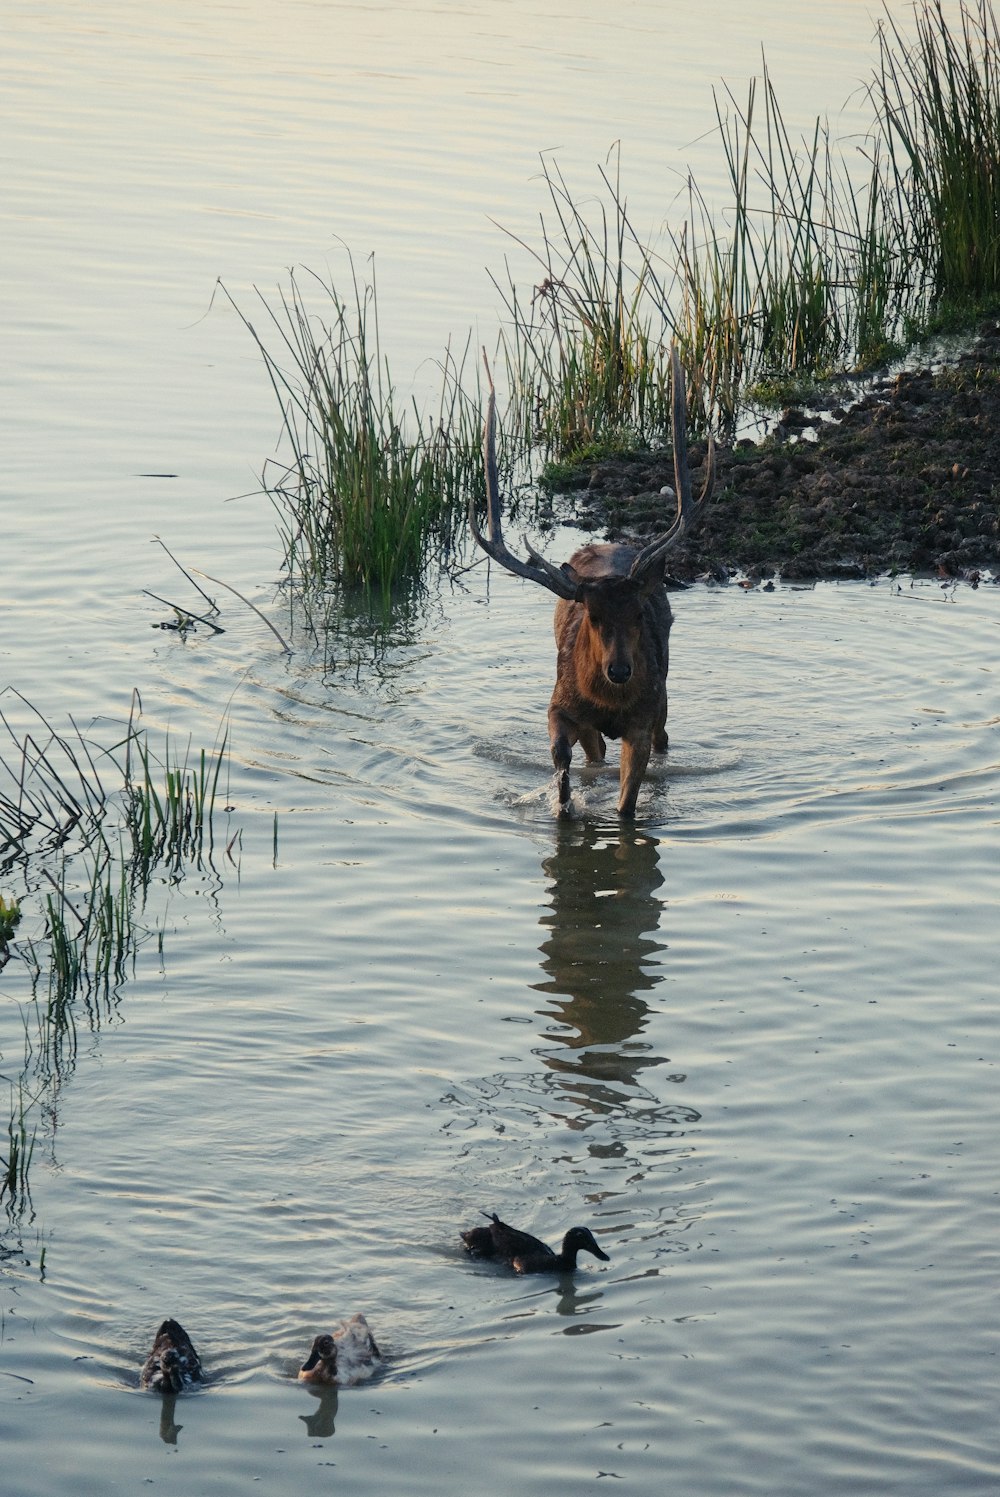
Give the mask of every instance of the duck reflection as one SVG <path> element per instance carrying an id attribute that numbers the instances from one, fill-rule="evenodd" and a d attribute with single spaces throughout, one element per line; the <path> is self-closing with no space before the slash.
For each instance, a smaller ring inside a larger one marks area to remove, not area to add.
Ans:
<path id="1" fill-rule="evenodd" d="M 162 1396 L 158 1431 L 159 1437 L 164 1443 L 177 1446 L 180 1431 L 183 1426 L 176 1422 L 176 1408 L 177 1398 L 175 1394 L 168 1393 Z"/>
<path id="2" fill-rule="evenodd" d="M 604 1113 L 621 1105 L 623 1088 L 634 1094 L 644 1070 L 665 1063 L 641 1038 L 650 1009 L 642 996 L 658 982 L 657 962 L 664 945 L 657 935 L 662 903 L 657 893 L 664 883 L 657 841 L 633 828 L 602 829 L 595 826 L 560 828 L 556 850 L 542 865 L 549 879 L 549 906 L 540 923 L 547 934 L 539 947 L 548 979 L 533 986 L 553 998 L 550 1006 L 538 1012 L 551 1023 L 545 1034 L 558 1035 L 558 1045 L 536 1051 L 549 1069 L 565 1079 L 562 1089 L 589 1113 Z"/>
<path id="3" fill-rule="evenodd" d="M 536 1297 L 539 1301 L 544 1300 L 548 1309 L 550 1299 L 554 1299 L 555 1313 L 568 1319 L 571 1323 L 562 1328 L 562 1335 L 582 1335 L 619 1329 L 622 1322 L 600 1322 L 590 1318 L 593 1310 L 604 1300 L 604 1286 L 590 1283 L 583 1284 L 570 1274 L 564 1274 L 554 1283 L 539 1291 Z M 518 1311 L 519 1316 L 524 1314 L 523 1309 Z"/>
<path id="4" fill-rule="evenodd" d="M 335 1434 L 335 1419 L 338 1407 L 338 1393 L 336 1387 L 304 1384 L 310 1395 L 316 1399 L 318 1406 L 312 1414 L 302 1414 L 298 1416 L 305 1426 L 305 1431 L 308 1438 L 327 1438 Z"/>
<path id="5" fill-rule="evenodd" d="M 559 1282 L 555 1313 L 570 1319 L 572 1323 L 564 1327 L 562 1333 L 568 1335 L 582 1335 L 620 1328 L 620 1322 L 599 1322 L 588 1318 L 592 1308 L 603 1300 L 603 1288 L 579 1288 L 572 1278 L 566 1277 Z"/>

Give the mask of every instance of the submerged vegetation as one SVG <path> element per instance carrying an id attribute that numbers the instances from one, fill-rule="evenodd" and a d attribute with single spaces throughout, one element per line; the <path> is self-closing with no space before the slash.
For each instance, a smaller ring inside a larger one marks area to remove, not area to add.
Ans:
<path id="1" fill-rule="evenodd" d="M 20 734 L 0 709 L 9 748 L 0 754 L 0 876 L 20 892 L 0 894 L 0 967 L 18 957 L 27 969 L 32 998 L 22 1009 L 24 1052 L 16 1076 L 2 1073 L 12 1092 L 6 1145 L 0 1144 L 0 1195 L 10 1216 L 22 1214 L 30 1201 L 28 1175 L 35 1139 L 33 1108 L 75 1063 L 78 1017 L 92 1030 L 116 1004 L 118 991 L 132 972 L 139 946 L 154 934 L 142 921 L 151 875 L 159 866 L 178 878 L 187 867 L 202 868 L 213 856 L 217 793 L 228 761 L 228 734 L 224 727 L 212 752 L 180 753 L 168 738 L 162 761 L 155 757 L 146 731 L 138 724 L 139 704 L 135 695 L 123 738 L 109 747 L 99 746 L 72 723 L 70 733 L 58 733 L 19 693 L 9 693 L 36 726 Z"/>
<path id="2" fill-rule="evenodd" d="M 586 448 L 661 443 L 669 429 L 669 348 L 676 340 L 686 369 L 692 427 L 727 432 L 747 402 L 796 382 L 874 368 L 945 322 L 967 326 L 1000 303 L 1000 41 L 991 0 L 963 0 L 951 22 L 940 0 L 917 0 L 912 39 L 888 12 L 877 30 L 878 57 L 867 91 L 874 117 L 863 145 L 846 155 L 819 118 L 806 140 L 792 139 L 766 66 L 741 105 L 729 89 L 716 96 L 716 118 L 733 201 L 719 219 L 694 179 L 687 181 L 687 218 L 656 248 L 635 232 L 617 169 L 601 172 L 603 198 L 595 222 L 584 212 L 556 164 L 542 162 L 549 207 L 537 248 L 518 240 L 537 268 L 529 291 L 494 276 L 506 312 L 497 343 L 509 390 L 505 433 L 508 463 L 566 459 Z M 243 317 L 260 350 L 282 410 L 292 461 L 264 483 L 282 516 L 288 573 L 309 584 L 327 581 L 389 593 L 401 582 L 412 586 L 432 556 L 448 556 L 470 498 L 479 494 L 479 390 L 463 388 L 467 358 L 445 354 L 438 410 L 432 419 L 401 407 L 381 347 L 375 286 L 360 284 L 352 268 L 352 297 L 313 277 L 328 315 L 313 312 L 295 275 L 274 310 L 265 300 L 267 338 Z"/>

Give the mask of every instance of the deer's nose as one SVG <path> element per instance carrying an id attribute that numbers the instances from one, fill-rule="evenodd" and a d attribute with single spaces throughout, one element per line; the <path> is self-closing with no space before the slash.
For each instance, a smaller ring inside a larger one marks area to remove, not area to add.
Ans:
<path id="1" fill-rule="evenodd" d="M 624 684 L 630 679 L 632 672 L 631 666 L 627 663 L 622 663 L 612 662 L 607 669 L 607 675 L 611 682 L 615 684 Z"/>

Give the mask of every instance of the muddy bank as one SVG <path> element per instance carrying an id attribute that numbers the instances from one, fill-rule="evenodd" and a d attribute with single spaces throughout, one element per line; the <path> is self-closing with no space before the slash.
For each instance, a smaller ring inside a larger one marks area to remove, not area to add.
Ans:
<path id="1" fill-rule="evenodd" d="M 843 411 L 830 396 L 830 411 L 816 414 L 794 409 L 783 412 L 775 432 L 762 446 L 745 443 L 718 452 L 718 491 L 690 539 L 671 555 L 671 572 L 679 582 L 705 575 L 788 578 L 862 578 L 885 573 L 917 572 L 979 580 L 978 572 L 1000 573 L 1000 320 L 982 326 L 973 347 L 953 365 L 936 371 L 908 372 L 877 384 L 858 405 Z M 664 528 L 665 510 L 673 501 L 659 491 L 673 480 L 669 456 L 644 450 L 582 466 L 560 480 L 575 523 L 615 539 L 646 536 Z M 705 446 L 694 444 L 690 457 L 696 484 Z"/>

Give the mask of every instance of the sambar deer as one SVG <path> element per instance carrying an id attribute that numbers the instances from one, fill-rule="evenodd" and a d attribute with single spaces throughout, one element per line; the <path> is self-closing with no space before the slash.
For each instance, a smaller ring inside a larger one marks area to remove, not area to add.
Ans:
<path id="1" fill-rule="evenodd" d="M 569 771 L 573 745 L 580 743 L 590 764 L 604 761 L 607 738 L 622 739 L 618 816 L 634 817 L 638 792 L 652 751 L 666 751 L 667 679 L 672 614 L 664 582 L 665 556 L 689 530 L 714 489 L 715 447 L 709 438 L 703 490 L 695 502 L 687 460 L 685 383 L 676 347 L 671 352 L 672 384 L 671 418 L 677 510 L 671 526 L 644 546 L 605 543 L 583 545 L 560 567 L 546 560 L 526 541 L 527 562 L 510 553 L 503 539 L 495 444 L 495 395 L 491 381 L 483 444 L 486 483 L 487 535 L 482 535 L 473 504 L 470 508 L 470 525 L 477 544 L 493 559 L 515 575 L 540 584 L 558 596 L 553 625 L 558 650 L 556 680 L 548 712 L 551 754 L 559 779 L 560 811 L 567 813 L 570 801 Z"/>

